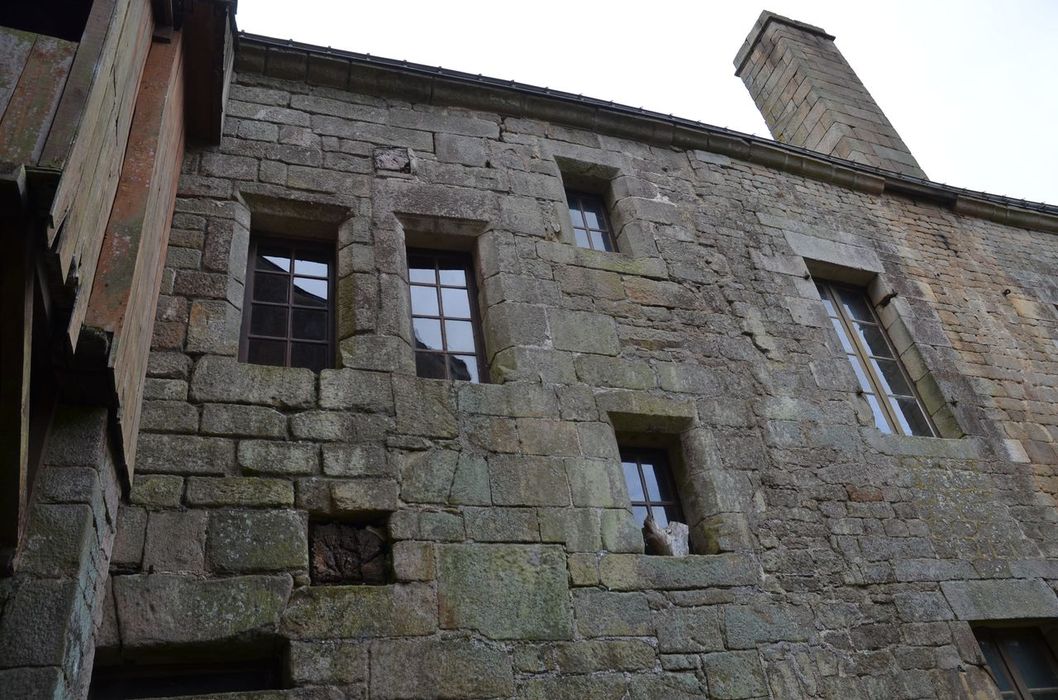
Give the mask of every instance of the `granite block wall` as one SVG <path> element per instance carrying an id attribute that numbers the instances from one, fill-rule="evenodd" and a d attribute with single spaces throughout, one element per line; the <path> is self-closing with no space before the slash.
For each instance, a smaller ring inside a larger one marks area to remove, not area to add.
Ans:
<path id="1" fill-rule="evenodd" d="M 135 480 L 118 517 L 106 613 L 97 635 L 99 658 L 113 663 L 219 645 L 273 649 L 285 671 L 283 696 L 381 698 L 461 697 L 590 698 L 996 697 L 970 626 L 973 621 L 1055 618 L 1058 433 L 1058 238 L 953 213 L 930 202 L 854 191 L 710 152 L 674 150 L 563 126 L 560 118 L 529 119 L 291 81 L 275 62 L 266 74 L 243 65 L 231 87 L 221 146 L 189 150 L 181 181 L 149 366 Z M 248 240 L 260 230 L 329 237 L 337 249 L 337 358 L 324 372 L 250 365 L 237 361 Z M 490 383 L 477 385 L 415 377 L 404 253 L 408 245 L 454 248 L 473 254 Z M 879 434 L 809 276 L 809 270 L 864 284 L 875 301 L 889 297 L 881 315 L 943 437 L 917 438 Z M 645 556 L 618 459 L 617 445 L 647 440 L 678 455 L 677 484 L 692 533 L 693 554 L 685 559 Z M 383 523 L 392 541 L 392 581 L 384 586 L 310 584 L 309 523 L 330 520 Z M 619 252 L 575 248 L 562 187 L 586 180 L 599 188 L 611 210 Z"/>

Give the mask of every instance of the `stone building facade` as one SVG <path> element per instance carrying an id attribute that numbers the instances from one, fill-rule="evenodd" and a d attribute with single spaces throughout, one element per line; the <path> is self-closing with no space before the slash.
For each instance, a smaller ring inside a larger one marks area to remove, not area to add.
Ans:
<path id="1" fill-rule="evenodd" d="M 93 644 L 98 696 L 146 687 L 205 693 L 241 686 L 250 698 L 995 698 L 998 673 L 982 654 L 996 634 L 1025 634 L 1047 651 L 1058 616 L 1058 481 L 1058 209 L 932 184 L 822 30 L 764 13 L 735 63 L 774 131 L 777 142 L 545 90 L 243 34 L 239 37 L 220 144 L 187 147 L 175 205 L 146 375 L 134 475 L 120 500 L 114 546 L 66 553 L 109 562 Z M 412 296 L 423 250 L 464 256 L 481 382 L 427 378 Z M 254 346 L 252 303 L 265 299 L 263 275 L 287 272 L 286 296 L 308 289 L 294 245 L 327 251 L 302 260 L 326 267 L 326 368 L 268 366 L 245 361 Z M 819 284 L 861 290 L 903 369 L 930 436 L 884 423 L 852 365 L 841 333 Z M 650 449 L 667 456 L 675 500 L 690 531 L 691 555 L 648 555 L 625 468 L 628 451 Z M 584 248 L 570 211 L 571 192 L 587 192 L 602 201 L 614 251 Z M 106 462 L 105 444 L 61 442 L 50 446 L 51 463 Z M 26 643 L 8 605 L 0 642 Z M 31 528 L 26 547 L 49 547 Z M 106 420 L 79 412 L 70 424 Z"/>

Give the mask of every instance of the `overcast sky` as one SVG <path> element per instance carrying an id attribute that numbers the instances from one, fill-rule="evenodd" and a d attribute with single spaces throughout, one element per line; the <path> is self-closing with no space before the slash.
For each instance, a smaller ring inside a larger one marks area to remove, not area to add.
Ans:
<path id="1" fill-rule="evenodd" d="M 767 0 L 763 3 L 654 0 L 648 2 L 549 0 L 527 2 L 463 0 L 357 2 L 350 0 L 241 0 L 237 17 L 240 29 L 264 35 L 487 75 L 601 98 L 768 137 L 768 131 L 740 79 L 734 76 L 733 58 L 762 8 L 819 26 L 837 37 L 837 44 L 930 177 L 937 182 L 1058 205 L 1058 2 L 1051 0 L 893 0 L 883 3 L 823 0 Z"/>

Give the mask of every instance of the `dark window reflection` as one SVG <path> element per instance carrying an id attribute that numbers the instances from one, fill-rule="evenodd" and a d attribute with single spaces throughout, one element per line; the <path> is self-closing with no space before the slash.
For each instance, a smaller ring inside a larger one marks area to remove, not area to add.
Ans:
<path id="1" fill-rule="evenodd" d="M 318 371 L 333 365 L 333 317 L 332 294 L 334 263 L 332 249 L 318 244 L 255 239 L 251 244 L 251 258 L 253 265 L 247 280 L 247 318 L 243 330 L 242 358 L 250 363 L 311 368 Z"/>
<path id="2" fill-rule="evenodd" d="M 408 258 L 413 338 L 415 346 L 417 374 L 422 377 L 441 378 L 475 382 L 482 382 L 479 331 L 477 323 L 471 262 L 468 255 L 430 251 L 409 251 Z"/>
<path id="3" fill-rule="evenodd" d="M 567 189 L 566 194 L 569 207 L 570 216 L 574 229 L 575 242 L 578 247 L 611 252 L 616 250 L 605 211 L 605 204 L 599 195 Z"/>
<path id="4" fill-rule="evenodd" d="M 639 449 L 626 449 L 621 450 L 622 467 L 634 515 L 638 523 L 642 524 L 648 515 L 652 516 L 659 527 L 664 527 L 671 521 L 684 522 L 681 507 L 675 490 L 667 453 L 663 450 Z"/>
<path id="5" fill-rule="evenodd" d="M 904 367 L 895 357 L 888 338 L 863 291 L 835 284 L 817 281 L 816 285 L 842 347 L 857 377 L 862 395 L 871 409 L 876 427 L 883 433 L 898 432 L 905 435 L 932 436 L 936 434 L 914 390 Z"/>

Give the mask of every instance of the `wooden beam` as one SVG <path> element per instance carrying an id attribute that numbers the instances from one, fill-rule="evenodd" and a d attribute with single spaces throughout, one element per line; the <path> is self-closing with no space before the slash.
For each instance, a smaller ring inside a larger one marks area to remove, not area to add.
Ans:
<path id="1" fill-rule="evenodd" d="M 36 164 L 41 154 L 65 85 L 73 59 L 78 44 L 38 34 L 0 122 L 0 162 L 23 164 Z"/>
<path id="2" fill-rule="evenodd" d="M 34 269 L 32 258 L 33 230 L 24 218 L 8 216 L 0 220 L 0 233 L 5 255 L 0 256 L 0 566 L 9 570 L 16 551 L 25 519 L 28 493 L 28 465 L 30 408 L 29 401 L 33 322 L 33 295 Z"/>
<path id="3" fill-rule="evenodd" d="M 115 0 L 95 0 L 80 42 L 77 47 L 66 86 L 45 144 L 39 164 L 51 168 L 63 168 L 71 152 L 76 134 L 86 117 L 86 109 L 99 106 L 94 103 L 89 106 L 88 101 L 108 31 L 114 19 L 116 10 Z"/>
<path id="4" fill-rule="evenodd" d="M 84 325 L 110 337 L 106 367 L 113 372 L 113 386 L 117 396 L 117 415 L 122 434 L 123 454 L 131 473 L 146 366 L 184 148 L 184 84 L 183 37 L 180 31 L 170 31 L 167 40 L 155 40 L 150 50 L 138 92 L 135 112 L 114 203 L 102 245 Z"/>

